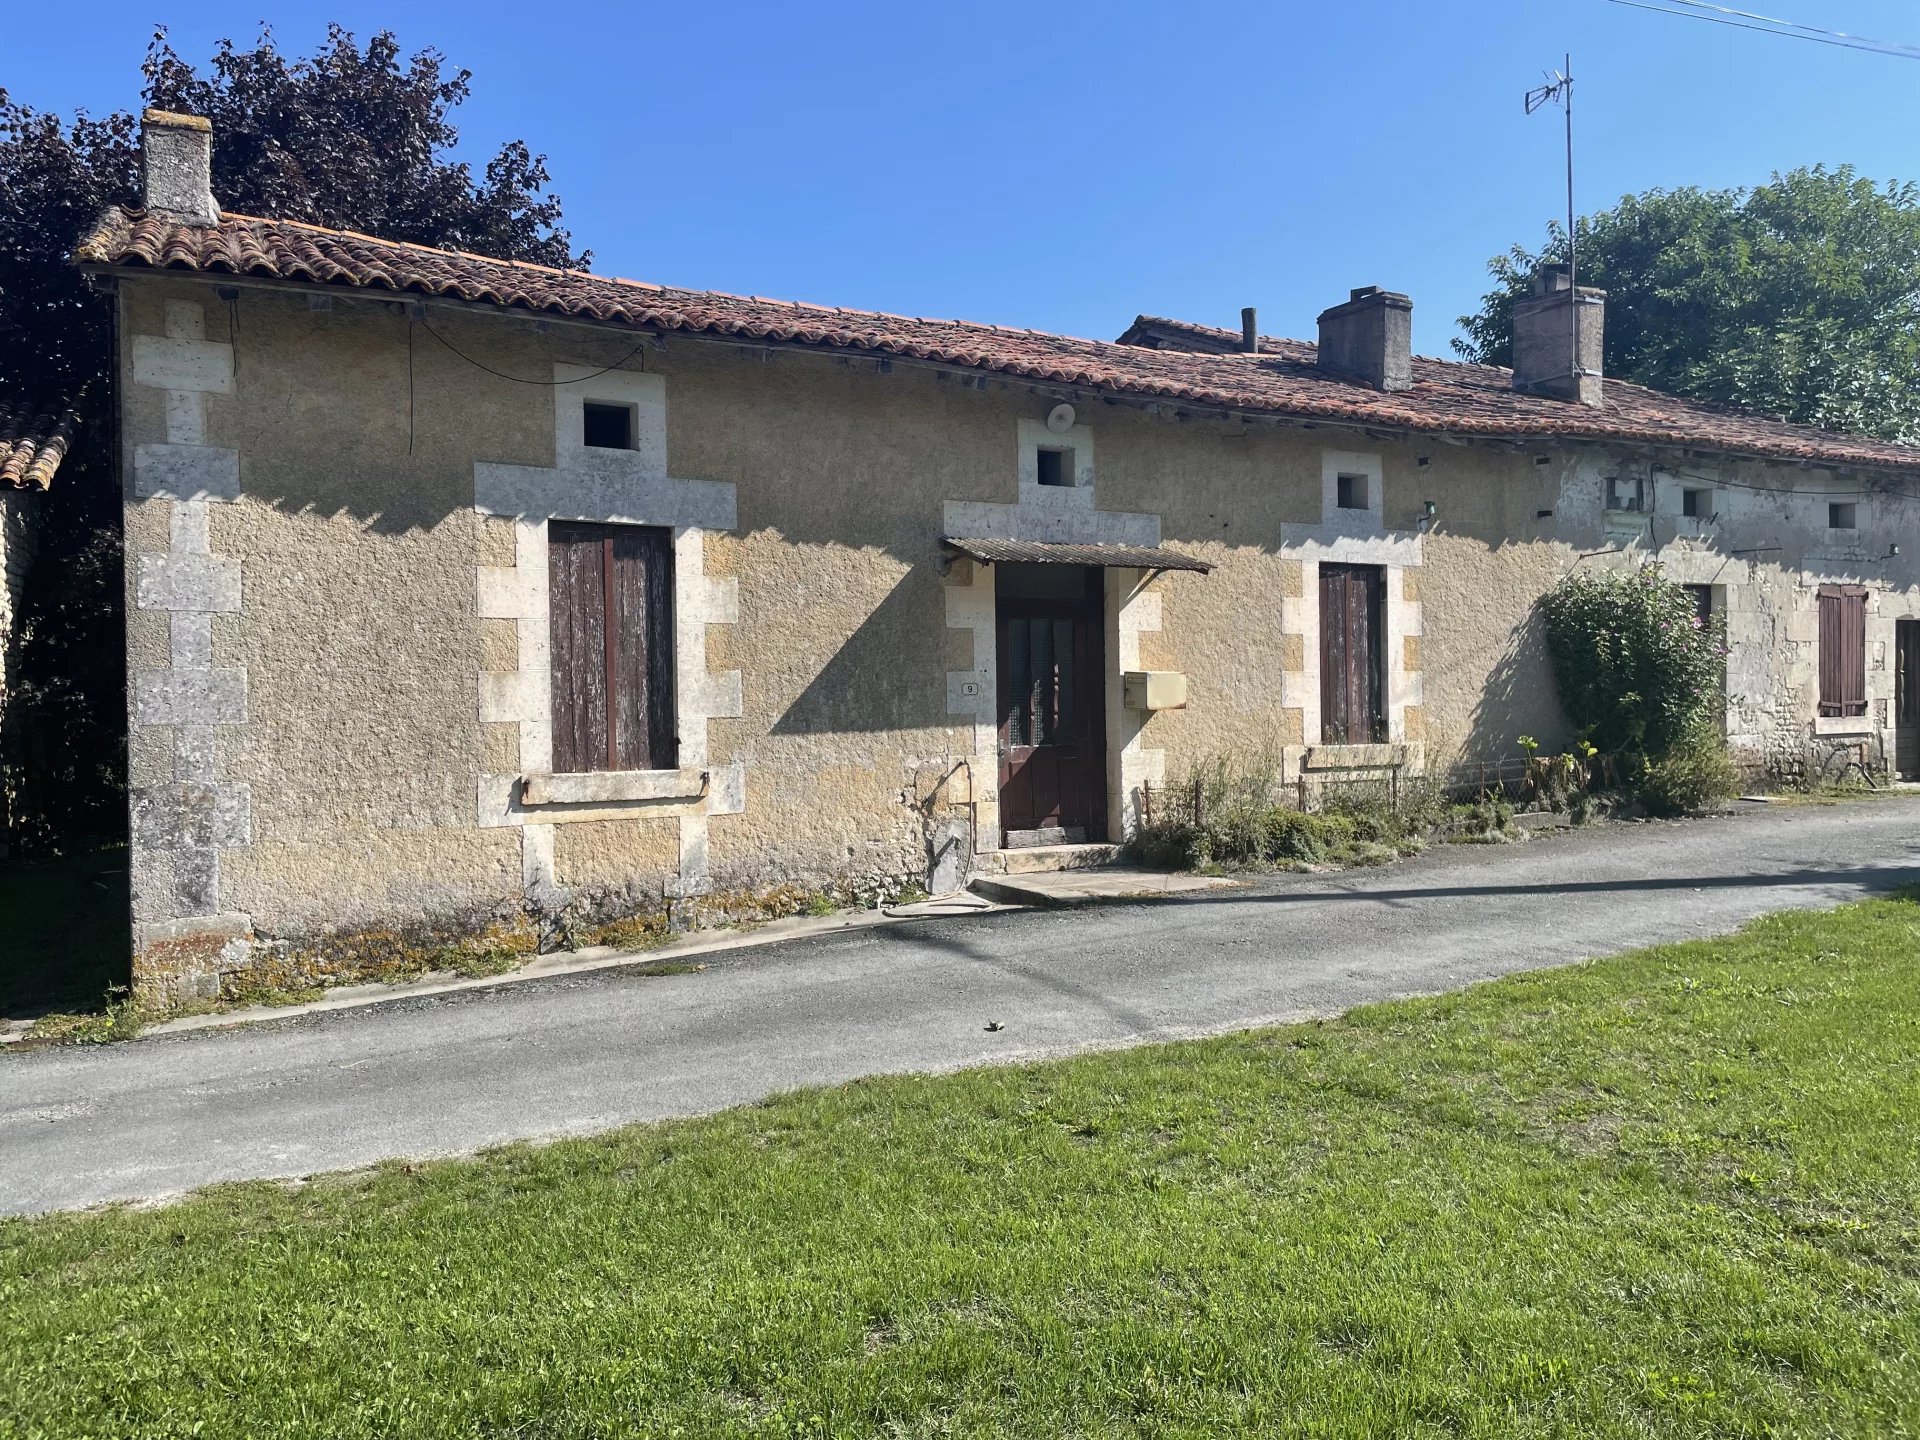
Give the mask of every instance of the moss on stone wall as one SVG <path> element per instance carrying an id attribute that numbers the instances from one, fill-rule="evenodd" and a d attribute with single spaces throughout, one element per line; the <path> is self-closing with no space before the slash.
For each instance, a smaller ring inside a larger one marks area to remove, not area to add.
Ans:
<path id="1" fill-rule="evenodd" d="M 291 939 L 255 941 L 244 966 L 221 975 L 221 999 L 235 1002 L 297 996 L 333 986 L 409 980 L 437 970 L 476 976 L 506 972 L 540 951 L 540 930 L 528 916 L 492 917 L 480 922 L 445 922 L 393 928 L 377 927 Z"/>

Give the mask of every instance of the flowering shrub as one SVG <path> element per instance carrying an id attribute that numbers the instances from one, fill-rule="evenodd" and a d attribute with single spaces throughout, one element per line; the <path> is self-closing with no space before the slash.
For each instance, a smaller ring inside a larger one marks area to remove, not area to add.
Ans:
<path id="1" fill-rule="evenodd" d="M 1656 759 L 1717 730 L 1726 652 L 1722 619 L 1701 620 L 1688 589 L 1667 579 L 1659 564 L 1650 564 L 1635 572 L 1579 571 L 1561 581 L 1542 601 L 1548 646 L 1562 707 L 1576 730 L 1602 752 L 1613 755 L 1637 754 Z"/>

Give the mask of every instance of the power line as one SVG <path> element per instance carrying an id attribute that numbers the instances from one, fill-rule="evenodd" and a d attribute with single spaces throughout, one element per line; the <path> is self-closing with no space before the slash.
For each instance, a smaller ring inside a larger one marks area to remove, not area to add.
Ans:
<path id="1" fill-rule="evenodd" d="M 1760 33 L 1893 57 L 1920 60 L 1920 48 L 1891 42 L 1880 42 L 1792 22 L 1709 4 L 1702 0 L 1670 0 L 1671 4 L 1695 7 L 1686 9 L 1674 9 L 1637 0 L 1607 0 L 1608 3 Z"/>
<path id="2" fill-rule="evenodd" d="M 1910 51 L 1915 48 L 1896 42 L 1877 41 L 1867 37 L 1822 28 L 1780 18 L 1762 15 L 1714 3 L 1709 0 L 1669 0 L 1669 3 L 1679 4 L 1691 9 L 1715 11 L 1722 14 L 1779 26 L 1817 36 L 1826 36 L 1860 44 Z"/>

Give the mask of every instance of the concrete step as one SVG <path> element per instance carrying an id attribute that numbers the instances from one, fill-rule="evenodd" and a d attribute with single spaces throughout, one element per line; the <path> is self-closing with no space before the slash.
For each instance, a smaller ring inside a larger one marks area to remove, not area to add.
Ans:
<path id="1" fill-rule="evenodd" d="M 1238 883 L 1229 879 L 1105 865 L 1098 868 L 1045 872 L 976 876 L 969 887 L 976 893 L 1003 903 L 1034 906 L 1067 907 L 1116 900 L 1144 898 L 1235 888 Z"/>
<path id="2" fill-rule="evenodd" d="M 1015 848 L 981 853 L 976 859 L 976 872 L 991 875 L 1015 875 L 1045 873 L 1092 868 L 1112 864 L 1118 859 L 1121 847 L 1109 844 L 1065 844 Z"/>

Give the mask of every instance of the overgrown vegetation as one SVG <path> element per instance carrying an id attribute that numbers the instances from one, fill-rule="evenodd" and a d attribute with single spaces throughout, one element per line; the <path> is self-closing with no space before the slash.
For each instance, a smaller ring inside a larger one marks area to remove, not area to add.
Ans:
<path id="1" fill-rule="evenodd" d="M 73 1012 L 58 1011 L 39 1016 L 28 1029 L 26 1037 L 29 1041 L 74 1045 L 102 1044 L 138 1038 L 151 1018 L 150 1012 L 122 990 L 110 991 L 103 1007 L 97 1010 Z"/>
<path id="2" fill-rule="evenodd" d="M 1651 814 L 1666 816 L 1694 812 L 1737 793 L 1740 778 L 1720 732 L 1726 650 L 1722 617 L 1702 618 L 1688 589 L 1668 579 L 1658 563 L 1631 570 L 1578 570 L 1561 580 L 1540 602 L 1560 705 L 1585 748 L 1586 760 L 1630 791 Z"/>
<path id="3" fill-rule="evenodd" d="M 234 1005 L 295 1003 L 316 997 L 323 989 L 344 985 L 411 980 L 434 971 L 478 978 L 507 972 L 539 952 L 539 929 L 527 918 L 514 913 L 477 923 L 362 928 L 289 940 L 256 942 L 246 968 L 223 979 L 221 1001 Z"/>
<path id="4" fill-rule="evenodd" d="M 1512 809 L 1498 796 L 1488 796 L 1473 804 L 1448 804 L 1439 786 L 1417 778 L 1322 785 L 1310 792 L 1311 809 L 1301 809 L 1297 789 L 1283 785 L 1279 753 L 1267 751 L 1207 757 L 1158 795 L 1158 810 L 1145 818 L 1128 850 L 1141 863 L 1176 869 L 1259 869 L 1380 864 L 1420 850 L 1435 837 L 1487 842 L 1512 837 Z"/>
<path id="5" fill-rule="evenodd" d="M 1911 1062 L 1920 1022 L 1920 906 L 1894 899 L 1757 921 L 1736 935 L 1497 981 L 1456 995 L 1360 1008 L 1342 1019 L 1055 1062 L 815 1089 L 703 1119 L 287 1185 L 225 1186 L 164 1207 L 0 1222 L 0 1426 L 31 1436 L 613 1436 L 1524 1436 L 1619 1440 L 1910 1435 L 1920 1394 L 1920 1070 Z"/>

